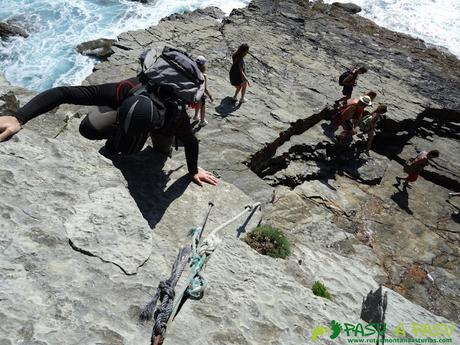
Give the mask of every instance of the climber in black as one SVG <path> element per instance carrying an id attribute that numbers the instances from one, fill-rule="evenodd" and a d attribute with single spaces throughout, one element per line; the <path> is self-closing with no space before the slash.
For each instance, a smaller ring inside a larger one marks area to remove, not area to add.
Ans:
<path id="1" fill-rule="evenodd" d="M 201 186 L 204 182 L 213 185 L 217 185 L 217 179 L 210 173 L 197 167 L 199 146 L 198 141 L 192 131 L 190 121 L 185 111 L 179 111 L 177 102 L 169 101 L 167 95 L 161 95 L 161 102 L 157 103 L 144 95 L 133 95 L 132 91 L 141 86 L 136 78 L 120 81 L 122 82 L 87 86 L 69 86 L 52 88 L 39 94 L 24 106 L 18 110 L 14 116 L 0 116 L 0 142 L 8 139 L 20 131 L 23 125 L 33 118 L 50 111 L 61 104 L 91 105 L 95 106 L 108 107 L 110 111 L 102 112 L 98 111 L 91 113 L 84 118 L 80 125 L 80 133 L 86 138 L 93 140 L 107 139 L 106 148 L 110 150 L 117 138 L 120 114 L 127 119 L 129 128 L 128 135 L 122 138 L 124 147 L 121 152 L 127 153 L 139 151 L 143 146 L 148 135 L 152 135 L 152 141 L 157 137 L 170 138 L 174 135 L 184 143 L 187 165 L 192 181 Z M 164 122 L 160 128 L 148 128 L 152 119 L 161 111 L 165 111 Z"/>

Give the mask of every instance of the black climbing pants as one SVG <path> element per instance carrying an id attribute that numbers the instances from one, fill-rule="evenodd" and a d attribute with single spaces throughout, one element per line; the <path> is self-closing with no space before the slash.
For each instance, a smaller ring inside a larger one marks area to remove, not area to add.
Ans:
<path id="1" fill-rule="evenodd" d="M 113 136 L 116 126 L 116 109 L 127 96 L 129 92 L 138 82 L 136 78 L 132 78 L 120 82 L 86 86 L 68 86 L 52 88 L 41 93 L 36 96 L 17 112 L 16 116 L 22 124 L 39 115 L 50 111 L 62 104 L 89 105 L 96 106 L 102 107 L 93 111 L 82 120 L 80 127 L 80 133 L 85 137 L 92 140 L 108 139 Z"/>

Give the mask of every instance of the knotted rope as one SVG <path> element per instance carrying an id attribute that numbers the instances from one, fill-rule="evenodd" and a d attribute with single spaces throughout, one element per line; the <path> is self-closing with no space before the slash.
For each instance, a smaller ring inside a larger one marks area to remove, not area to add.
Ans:
<path id="1" fill-rule="evenodd" d="M 207 285 L 207 281 L 200 273 L 203 268 L 220 241 L 217 237 L 217 233 L 224 228 L 234 222 L 248 212 L 250 213 L 247 220 L 238 229 L 239 234 L 242 227 L 248 224 L 249 220 L 260 206 L 260 203 L 256 203 L 251 206 L 246 206 L 245 210 L 219 226 L 210 233 L 205 239 L 201 241 L 201 237 L 213 204 L 211 201 L 202 227 L 191 228 L 192 239 L 192 243 L 191 247 L 181 247 L 178 255 L 173 265 L 170 278 L 165 281 L 161 281 L 153 298 L 143 309 L 140 316 L 141 320 L 150 320 L 154 316 L 154 325 L 151 340 L 152 345 L 162 345 L 167 330 L 183 304 L 187 298 L 194 299 L 200 299 L 204 296 L 204 291 Z M 176 299 L 176 303 L 174 303 L 175 294 L 174 289 L 184 269 L 187 262 L 190 262 L 191 270 L 187 280 L 188 284 L 185 290 Z M 156 307 L 158 300 L 160 301 L 160 305 Z"/>
<path id="2" fill-rule="evenodd" d="M 184 246 L 181 247 L 173 265 L 169 279 L 160 282 L 153 298 L 141 311 L 140 318 L 142 321 L 151 320 L 153 315 L 155 321 L 154 323 L 151 340 L 151 344 L 155 344 L 155 339 L 158 335 L 162 339 L 166 329 L 166 324 L 173 310 L 173 306 L 175 295 L 175 287 L 189 259 L 190 249 L 189 247 Z M 159 306 L 156 305 L 159 300 Z"/>

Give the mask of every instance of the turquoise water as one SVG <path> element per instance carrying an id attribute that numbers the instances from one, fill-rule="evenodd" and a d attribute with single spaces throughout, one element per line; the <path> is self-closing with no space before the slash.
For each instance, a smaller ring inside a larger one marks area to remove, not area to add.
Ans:
<path id="1" fill-rule="evenodd" d="M 7 42 L 0 42 L 0 69 L 11 83 L 32 89 L 41 90 L 60 85 L 80 84 L 82 80 L 92 72 L 95 61 L 76 53 L 74 49 L 76 45 L 82 42 L 102 37 L 109 38 L 114 38 L 122 32 L 145 28 L 158 23 L 160 19 L 172 13 L 188 11 L 209 6 L 217 6 L 228 14 L 234 8 L 245 6 L 250 0 L 152 0 L 147 4 L 124 0 L 81 0 L 77 1 L 61 0 L 0 0 L 0 21 L 16 21 L 31 34 L 28 38 L 17 37 Z"/>

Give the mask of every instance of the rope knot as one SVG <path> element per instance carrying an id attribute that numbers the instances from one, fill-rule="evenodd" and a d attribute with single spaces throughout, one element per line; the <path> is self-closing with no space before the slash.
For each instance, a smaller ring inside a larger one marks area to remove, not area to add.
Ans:
<path id="1" fill-rule="evenodd" d="M 170 299 L 174 299 L 175 293 L 174 288 L 172 285 L 170 280 L 165 280 L 167 281 L 160 281 L 158 288 L 160 291 L 160 300 L 164 300 L 162 299 L 166 296 Z"/>

